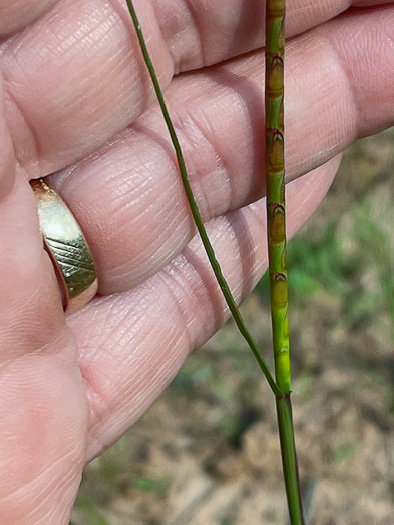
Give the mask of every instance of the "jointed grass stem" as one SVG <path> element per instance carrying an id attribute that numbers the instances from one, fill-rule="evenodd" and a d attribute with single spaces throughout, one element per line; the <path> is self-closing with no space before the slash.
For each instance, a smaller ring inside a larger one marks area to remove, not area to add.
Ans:
<path id="1" fill-rule="evenodd" d="M 265 98 L 266 120 L 266 175 L 267 197 L 267 219 L 272 328 L 275 364 L 276 381 L 285 395 L 277 397 L 277 410 L 282 460 L 289 511 L 292 525 L 300 525 L 304 523 L 295 444 L 291 399 L 291 379 L 289 338 L 286 228 L 285 183 L 284 114 L 284 60 L 285 46 L 284 27 L 286 0 L 266 0 L 266 87 Z"/>

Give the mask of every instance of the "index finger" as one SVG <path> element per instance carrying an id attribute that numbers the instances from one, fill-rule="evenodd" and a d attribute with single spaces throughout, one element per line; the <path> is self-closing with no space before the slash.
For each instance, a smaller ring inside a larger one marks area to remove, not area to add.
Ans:
<path id="1" fill-rule="evenodd" d="M 77 0 L 69 0 L 58 3 L 30 27 L 5 42 L 0 50 L 0 60 L 7 92 L 7 118 L 12 135 L 18 164 L 25 170 L 30 178 L 52 173 L 89 154 L 109 138 L 132 122 L 153 100 L 151 87 L 123 0 L 81 2 Z M 260 0 L 227 0 L 225 9 L 221 0 L 187 2 L 183 0 L 173 0 L 166 2 L 159 0 L 135 0 L 141 22 L 162 87 L 168 87 L 175 73 L 213 64 L 263 45 L 264 35 L 263 11 L 264 5 Z M 349 5 L 349 0 L 318 0 L 300 5 L 300 0 L 288 0 L 287 32 L 290 36 L 319 24 L 345 10 Z"/>

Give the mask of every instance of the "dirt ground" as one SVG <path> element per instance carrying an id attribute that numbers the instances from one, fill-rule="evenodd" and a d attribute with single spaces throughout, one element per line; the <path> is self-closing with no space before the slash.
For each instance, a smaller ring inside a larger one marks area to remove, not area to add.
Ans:
<path id="1" fill-rule="evenodd" d="M 393 129 L 380 135 L 359 141 L 347 152 L 339 175 L 323 205 L 303 231 L 290 245 L 289 258 L 291 312 L 290 317 L 294 375 L 293 398 L 300 469 L 308 524 L 314 525 L 388 525 L 393 523 L 394 452 L 393 429 L 394 400 L 392 387 L 394 379 L 394 133 Z M 125 524 L 158 525 L 287 525 L 287 520 L 273 398 L 253 359 L 230 321 L 207 345 L 193 354 L 175 381 L 137 425 L 104 455 L 87 466 L 72 521 L 77 525 Z M 267 282 L 265 278 L 243 307 L 243 312 L 267 357 L 271 352 Z"/>

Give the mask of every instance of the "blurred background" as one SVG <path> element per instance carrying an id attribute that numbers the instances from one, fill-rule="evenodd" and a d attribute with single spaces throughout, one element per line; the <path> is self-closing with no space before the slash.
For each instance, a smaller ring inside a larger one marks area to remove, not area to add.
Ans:
<path id="1" fill-rule="evenodd" d="M 357 142 L 346 152 L 340 172 L 324 203 L 297 237 L 289 243 L 290 322 L 293 371 L 293 401 L 299 459 L 308 523 L 315 525 L 388 525 L 393 523 L 394 451 L 394 396 L 392 387 L 394 379 L 394 133 L 393 129 Z M 139 422 L 112 448 L 87 466 L 72 520 L 73 525 L 258 525 L 287 525 L 287 519 L 273 397 L 253 358 L 231 321 L 210 342 L 191 356 L 172 385 Z M 267 281 L 265 277 L 241 309 L 266 356 L 272 353 Z"/>

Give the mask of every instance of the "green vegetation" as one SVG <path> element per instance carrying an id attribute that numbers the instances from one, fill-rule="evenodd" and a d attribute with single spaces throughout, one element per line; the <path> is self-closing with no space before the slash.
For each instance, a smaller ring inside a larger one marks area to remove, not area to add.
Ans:
<path id="1" fill-rule="evenodd" d="M 97 509 L 97 505 L 95 501 L 91 498 L 80 493 L 77 497 L 75 504 L 75 509 L 79 511 L 83 517 L 83 521 L 84 525 L 110 525 L 108 522 Z M 73 525 L 73 522 L 70 522 L 70 525 Z"/>

